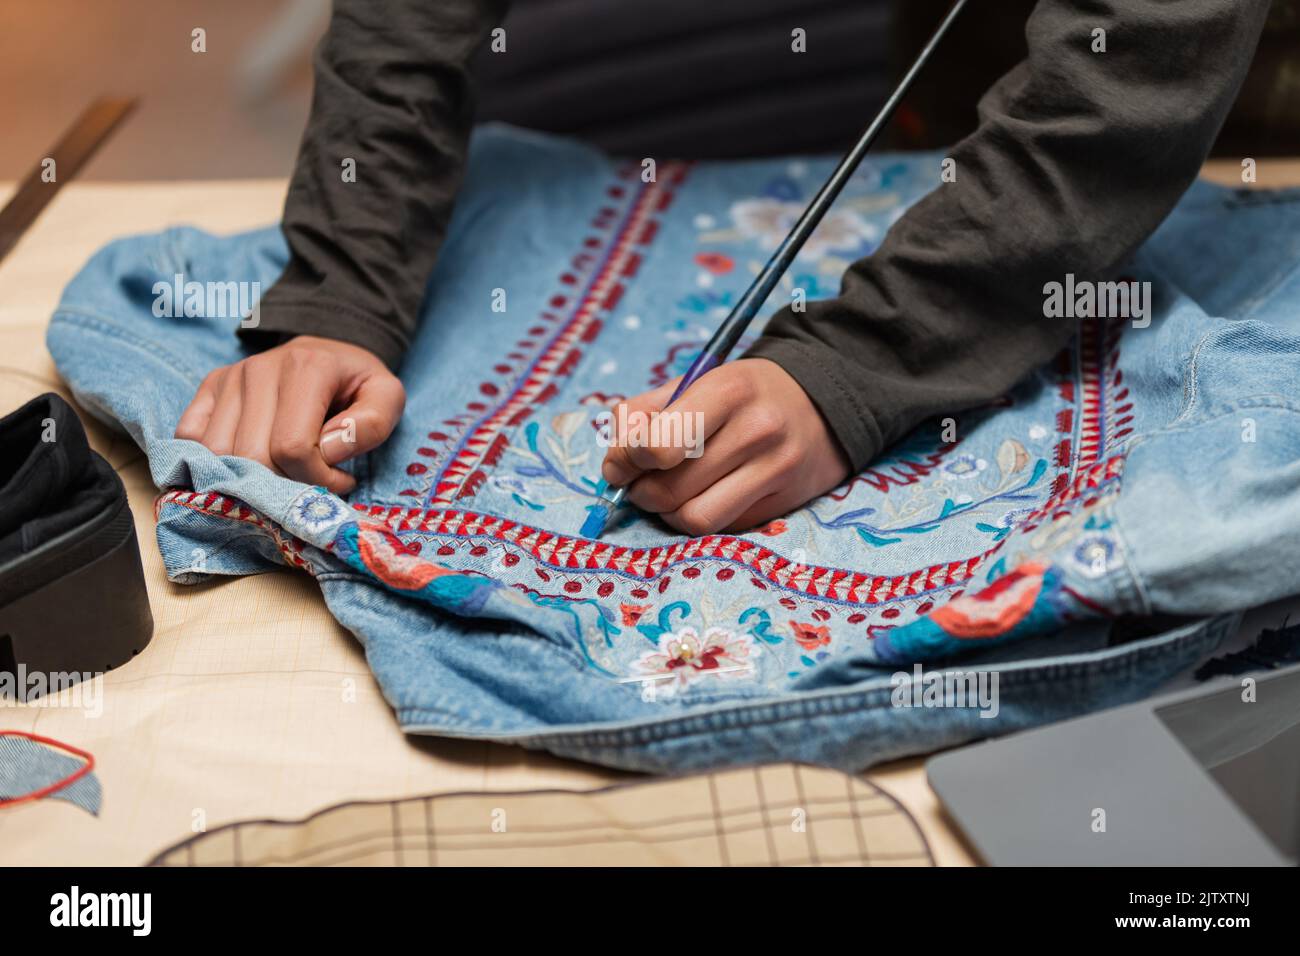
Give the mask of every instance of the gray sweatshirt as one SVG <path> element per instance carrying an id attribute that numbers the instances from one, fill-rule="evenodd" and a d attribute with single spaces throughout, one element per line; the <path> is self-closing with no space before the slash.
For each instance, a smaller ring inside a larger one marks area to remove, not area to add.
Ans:
<path id="1" fill-rule="evenodd" d="M 1040 0 L 1026 27 L 1029 55 L 982 98 L 977 131 L 951 149 L 956 181 L 942 182 L 936 165 L 936 189 L 895 222 L 878 251 L 849 268 L 838 297 L 778 312 L 746 355 L 768 358 L 785 368 L 811 397 L 857 470 L 922 420 L 990 402 L 1060 349 L 1073 333 L 1071 322 L 1044 317 L 1044 286 L 1052 281 L 1106 279 L 1155 230 L 1196 176 L 1247 73 L 1271 0 Z M 262 300 L 260 327 L 243 333 L 259 345 L 306 333 L 362 344 L 396 369 L 414 334 L 425 286 L 445 234 L 464 166 L 473 113 L 469 60 L 504 16 L 505 0 L 335 0 L 331 25 L 315 56 L 315 92 L 284 214 L 283 230 L 292 253 L 288 269 Z M 341 182 L 340 160 L 351 155 L 366 178 L 365 188 Z M 1097 29 L 1105 30 L 1105 52 L 1094 51 Z M 962 15 L 979 16 L 979 0 Z"/>

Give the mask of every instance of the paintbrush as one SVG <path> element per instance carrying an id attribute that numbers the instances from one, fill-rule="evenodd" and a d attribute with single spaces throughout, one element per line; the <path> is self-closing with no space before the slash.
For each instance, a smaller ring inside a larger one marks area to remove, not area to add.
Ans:
<path id="1" fill-rule="evenodd" d="M 763 268 L 687 370 L 665 408 L 669 407 L 695 382 L 726 359 L 780 279 L 818 225 L 881 131 L 891 118 L 899 103 L 968 0 L 957 0 L 876 116 L 853 147 L 839 163 Z M 628 488 L 620 486 L 608 497 L 601 496 L 587 508 L 588 513 L 581 530 L 581 536 L 590 539 L 599 538 L 613 513 L 623 500 Z"/>

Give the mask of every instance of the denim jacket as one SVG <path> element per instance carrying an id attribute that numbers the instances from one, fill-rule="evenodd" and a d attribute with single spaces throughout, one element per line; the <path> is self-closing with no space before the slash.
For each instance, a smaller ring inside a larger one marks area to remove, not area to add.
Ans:
<path id="1" fill-rule="evenodd" d="M 347 500 L 279 476 L 258 464 L 172 437 L 178 419 L 207 371 L 245 356 L 234 331 L 242 318 L 198 295 L 190 311 L 157 307 L 163 284 L 272 283 L 287 261 L 277 230 L 219 238 L 186 227 L 117 241 L 97 253 L 67 288 L 47 334 L 53 358 L 83 407 L 125 428 L 146 452 L 159 489 L 157 537 L 170 577 L 179 583 L 288 565 L 315 575 L 331 612 L 362 641 L 370 665 L 406 732 L 512 742 L 617 767 L 665 771 L 780 759 L 855 768 L 1138 699 L 1206 655 L 1232 628 L 1235 611 L 1300 590 L 1294 543 L 1300 530 L 1300 191 L 1241 192 L 1199 183 L 1128 266 L 1126 279 L 1150 284 L 1151 310 L 1141 319 L 1078 318 L 1075 344 L 993 406 L 925 425 L 843 486 L 752 533 L 685 539 L 648 516 L 622 512 L 599 542 L 577 535 L 600 477 L 600 415 L 610 404 L 679 375 L 831 167 L 823 158 L 659 165 L 653 176 L 570 141 L 490 126 L 477 132 L 466 184 L 425 301 L 421 330 L 402 372 L 409 405 L 389 442 L 349 466 L 359 482 Z M 941 156 L 874 157 L 861 168 L 768 305 L 833 294 L 846 264 L 871 252 L 894 218 L 936 184 Z M 1177 627 L 1139 637 L 1110 624 L 1121 615 L 1176 615 Z M 991 682 L 993 694 L 960 697 L 962 675 Z M 920 693 L 937 676 L 951 681 L 937 694 Z"/>

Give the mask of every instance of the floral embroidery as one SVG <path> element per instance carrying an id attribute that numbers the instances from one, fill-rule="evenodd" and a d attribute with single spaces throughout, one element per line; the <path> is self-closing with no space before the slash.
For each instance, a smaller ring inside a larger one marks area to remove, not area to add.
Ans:
<path id="1" fill-rule="evenodd" d="M 702 245 L 681 253 L 676 265 L 703 270 L 709 285 L 632 307 L 642 315 L 619 310 L 673 191 L 623 184 L 627 201 L 612 201 L 540 315 L 474 381 L 481 383 L 463 411 L 434 422 L 405 473 L 414 479 L 397 500 L 355 502 L 346 516 L 331 496 L 298 500 L 286 524 L 319 538 L 341 525 L 333 550 L 348 563 L 392 588 L 459 609 L 493 585 L 534 613 L 548 607 L 569 616 L 587 664 L 606 675 L 647 674 L 676 690 L 709 675 L 754 677 L 752 662 L 764 648 L 769 679 L 798 676 L 838 652 L 921 659 L 952 651 L 956 641 L 1001 637 L 1064 612 L 1067 593 L 1040 554 L 1096 568 L 1097 542 L 1079 538 L 1089 507 L 1117 486 L 1122 464 L 1121 430 L 1130 407 L 1117 365 L 1116 330 L 1090 322 L 1062 364 L 1033 384 L 1046 392 L 1042 415 L 1006 417 L 1019 431 L 989 448 L 977 409 L 962 418 L 961 440 L 948 441 L 938 422 L 921 427 L 881 462 L 806 507 L 742 536 L 669 537 L 630 510 L 602 542 L 574 537 L 568 519 L 601 489 L 596 415 L 649 368 L 655 386 L 686 370 L 716 319 L 731 307 L 752 265 L 743 243 L 768 244 L 802 205 L 799 177 L 776 177 L 761 196 L 731 206 L 732 228 L 697 237 Z M 842 217 L 829 219 L 786 284 L 815 297 L 830 293 L 844 267 L 871 245 L 897 196 L 845 197 Z M 627 332 L 637 348 L 613 354 L 600 330 L 608 327 Z M 671 346 L 665 361 L 652 365 L 643 346 L 657 330 Z M 184 506 L 235 517 L 238 507 L 188 499 Z M 697 228 L 713 230 L 724 216 L 698 215 Z M 808 563 L 836 551 L 847 566 Z M 991 408 L 1015 406 L 1019 392 Z M 1050 532 L 1052 549 L 1038 547 Z"/>
<path id="2" fill-rule="evenodd" d="M 914 436 L 897 445 L 891 455 L 860 474 L 853 477 L 841 488 L 830 493 L 827 497 L 834 501 L 843 501 L 850 497 L 860 484 L 872 490 L 884 494 L 891 490 L 911 487 L 923 481 L 940 468 L 950 452 L 957 446 L 957 442 L 944 444 L 936 449 Z"/>
<path id="3" fill-rule="evenodd" d="M 968 480 L 977 476 L 987 468 L 988 463 L 984 460 L 971 455 L 962 455 L 945 465 L 943 469 L 946 474 L 964 480 Z"/>
<path id="4" fill-rule="evenodd" d="M 749 634 L 738 633 L 719 627 L 709 627 L 701 638 L 695 628 L 688 626 L 661 639 L 661 650 L 644 653 L 633 665 L 633 675 L 645 680 L 654 679 L 656 696 L 671 696 L 710 676 L 722 679 L 753 678 L 754 662 L 763 653 Z"/>
<path id="5" fill-rule="evenodd" d="M 419 549 L 405 544 L 385 526 L 362 522 L 358 524 L 356 546 L 363 562 L 380 580 L 392 587 L 401 590 L 421 590 L 438 577 L 456 573 L 419 558 Z"/>
<path id="6" fill-rule="evenodd" d="M 333 549 L 348 562 L 391 587 L 464 613 L 476 613 L 498 581 L 455 567 L 492 568 L 510 587 L 502 589 L 570 616 L 587 665 L 610 677 L 647 672 L 675 690 L 709 674 L 757 677 L 753 667 L 724 671 L 731 643 L 708 639 L 716 620 L 725 633 L 745 636 L 735 648 L 770 648 L 770 679 L 797 679 L 833 656 L 831 650 L 864 652 L 879 661 L 916 661 L 954 653 L 969 639 L 994 640 L 1051 629 L 1074 613 L 1098 610 L 1055 579 L 1033 555 L 1083 547 L 1080 533 L 1101 534 L 1104 529 L 1096 503 L 1114 492 L 1124 459 L 1101 440 L 1091 465 L 1049 475 L 1050 462 L 1008 437 L 993 456 L 961 455 L 984 464 L 971 479 L 948 473 L 954 446 L 911 442 L 892 460 L 807 507 L 746 536 L 716 535 L 639 548 L 574 538 L 492 513 L 354 502 L 356 520 L 345 522 Z M 582 405 L 522 424 L 523 442 L 506 450 L 487 488 L 519 507 L 587 497 L 599 486 L 579 457 L 591 447 L 586 428 L 596 406 Z M 914 570 L 875 574 L 808 563 L 803 547 L 816 547 L 818 529 L 844 529 L 886 540 L 927 533 L 978 514 L 995 537 L 988 549 Z M 1120 393 L 1100 388 L 1101 375 L 1117 382 L 1113 349 L 1106 361 L 1085 363 L 1096 375 L 1059 382 L 1062 398 L 1081 397 L 1057 423 L 1063 440 L 1076 421 L 1105 420 L 1100 411 Z M 221 497 L 173 491 L 166 499 L 229 518 L 248 511 Z M 677 581 L 714 580 L 720 587 L 687 592 L 701 607 L 664 598 Z M 810 616 L 773 631 L 770 611 L 780 607 Z M 698 648 L 676 640 L 689 631 L 697 635 Z M 628 641 L 638 637 L 654 645 L 636 652 Z M 303 518 L 325 520 L 325 512 L 307 508 Z M 715 599 L 733 601 L 731 609 L 708 608 Z M 420 554 L 439 554 L 436 565 Z"/>
<path id="7" fill-rule="evenodd" d="M 1003 515 L 999 522 L 999 526 L 1008 531 L 1012 530 L 1027 521 L 1033 513 L 1033 509 L 1025 508 L 1010 511 Z"/>
<path id="8" fill-rule="evenodd" d="M 513 469 L 516 475 L 536 480 L 538 486 L 549 485 L 554 493 L 549 497 L 523 498 L 524 492 L 512 489 L 509 493 L 516 502 L 537 511 L 544 510 L 546 506 L 575 498 L 587 502 L 603 491 L 602 482 L 580 474 L 579 469 L 593 463 L 590 451 L 575 451 L 572 446 L 577 425 L 589 418 L 585 411 L 555 418 L 565 429 L 542 436 L 538 422 L 530 422 L 524 429 L 526 450 L 512 446 L 506 449 L 514 462 Z M 498 487 L 509 488 L 511 480 L 526 488 L 531 486 L 517 478 L 507 478 L 502 479 L 505 484 Z"/>
<path id="9" fill-rule="evenodd" d="M 525 496 L 529 494 L 529 487 L 527 483 L 519 478 L 507 475 L 493 475 L 489 480 L 489 484 L 498 490 L 511 495 L 520 495 Z"/>
<path id="10" fill-rule="evenodd" d="M 593 341 L 603 327 L 607 313 L 619 299 L 640 265 L 643 250 L 657 233 L 658 218 L 687 174 L 686 164 L 666 162 L 655 182 L 610 186 L 608 196 L 623 205 L 602 207 L 593 221 L 593 232 L 559 279 L 557 291 L 546 300 L 545 308 L 508 353 L 508 360 L 493 367 L 493 377 L 480 382 L 477 395 L 467 403 L 463 412 L 443 421 L 427 434 L 428 442 L 415 450 L 418 458 L 405 467 L 413 485 L 398 492 L 432 507 L 474 497 L 509 445 L 508 430 L 555 394 L 559 383 L 573 373 L 587 343 Z M 635 180 L 635 169 L 624 170 L 624 179 Z M 619 229 L 606 238 L 598 234 L 617 225 Z M 606 249 L 609 255 L 597 255 L 594 249 Z"/>
<path id="11" fill-rule="evenodd" d="M 677 616 L 684 620 L 690 616 L 692 609 L 690 605 L 683 601 L 675 601 L 661 608 L 655 622 L 647 624 L 638 624 L 636 629 L 648 639 L 659 645 L 664 634 L 668 634 L 673 630 L 672 617 Z"/>
<path id="12" fill-rule="evenodd" d="M 931 612 L 930 619 L 950 635 L 959 638 L 984 638 L 1002 634 L 1010 630 L 1029 613 L 1042 588 L 1045 565 L 1035 562 L 1028 562 L 996 580 L 993 584 L 974 594 L 964 595 Z"/>
<path id="13" fill-rule="evenodd" d="M 1048 462 L 1042 458 L 1038 460 L 1030 474 L 1022 480 L 1015 476 L 1029 461 L 1028 456 L 1016 456 L 1007 463 L 997 484 L 978 500 L 967 494 L 955 494 L 945 499 L 937 515 L 918 514 L 915 508 L 900 510 L 890 507 L 886 516 L 895 518 L 895 522 L 887 525 L 877 520 L 864 520 L 878 513 L 876 508 L 866 507 L 843 512 L 831 518 L 822 517 L 819 512 L 809 509 L 810 515 L 820 527 L 830 530 L 852 527 L 864 541 L 876 547 L 896 544 L 904 539 L 897 535 L 912 535 L 932 532 L 949 520 L 999 501 L 1019 501 L 1032 499 L 1029 490 L 1038 484 L 1046 473 Z M 1000 541 L 1010 530 L 1009 526 L 1001 528 L 977 522 L 978 530 L 995 533 L 995 541 Z"/>
<path id="14" fill-rule="evenodd" d="M 316 535 L 332 529 L 346 518 L 348 511 L 340 500 L 319 487 L 298 497 L 290 509 L 290 520 L 310 534 Z"/>
<path id="15" fill-rule="evenodd" d="M 734 260 L 725 254 L 713 252 L 703 252 L 695 254 L 694 261 L 709 272 L 716 275 L 725 275 L 734 269 Z"/>
<path id="16" fill-rule="evenodd" d="M 763 250 L 774 250 L 788 233 L 804 210 L 804 203 L 797 201 L 785 201 L 769 198 L 740 200 L 731 206 L 731 219 L 741 236 L 756 241 Z M 878 239 L 881 231 L 851 210 L 834 209 L 827 214 L 799 253 L 800 258 L 814 259 L 831 251 L 840 251 L 851 254 L 859 250 L 866 242 Z"/>
<path id="17" fill-rule="evenodd" d="M 791 620 L 790 625 L 794 633 L 795 639 L 805 651 L 814 651 L 818 648 L 829 645 L 831 641 L 830 629 L 825 625 L 816 626 Z"/>
<path id="18" fill-rule="evenodd" d="M 738 618 L 738 623 L 743 626 L 752 621 L 749 625 L 749 632 L 759 639 L 769 644 L 780 644 L 784 639 L 770 630 L 772 624 L 770 615 L 767 611 L 757 607 L 751 607 L 742 612 Z"/>
<path id="19" fill-rule="evenodd" d="M 622 623 L 626 626 L 633 626 L 637 625 L 642 615 L 651 609 L 653 605 L 641 605 L 621 603 L 620 608 L 622 619 Z"/>
<path id="20" fill-rule="evenodd" d="M 1074 565 L 1087 578 L 1100 578 L 1113 566 L 1117 548 L 1113 540 L 1105 535 L 1097 534 L 1089 534 L 1080 540 L 1071 553 Z"/>

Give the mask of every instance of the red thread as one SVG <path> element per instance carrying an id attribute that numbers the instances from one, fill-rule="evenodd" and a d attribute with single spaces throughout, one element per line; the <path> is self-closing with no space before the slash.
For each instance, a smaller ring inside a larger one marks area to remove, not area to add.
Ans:
<path id="1" fill-rule="evenodd" d="M 0 730 L 0 736 L 13 736 L 26 739 L 67 752 L 85 759 L 86 763 L 72 774 L 62 780 L 30 793 L 17 797 L 0 799 L 0 808 L 38 800 L 67 787 L 89 774 L 95 766 L 95 760 L 91 753 L 54 739 L 23 731 L 13 730 Z"/>

